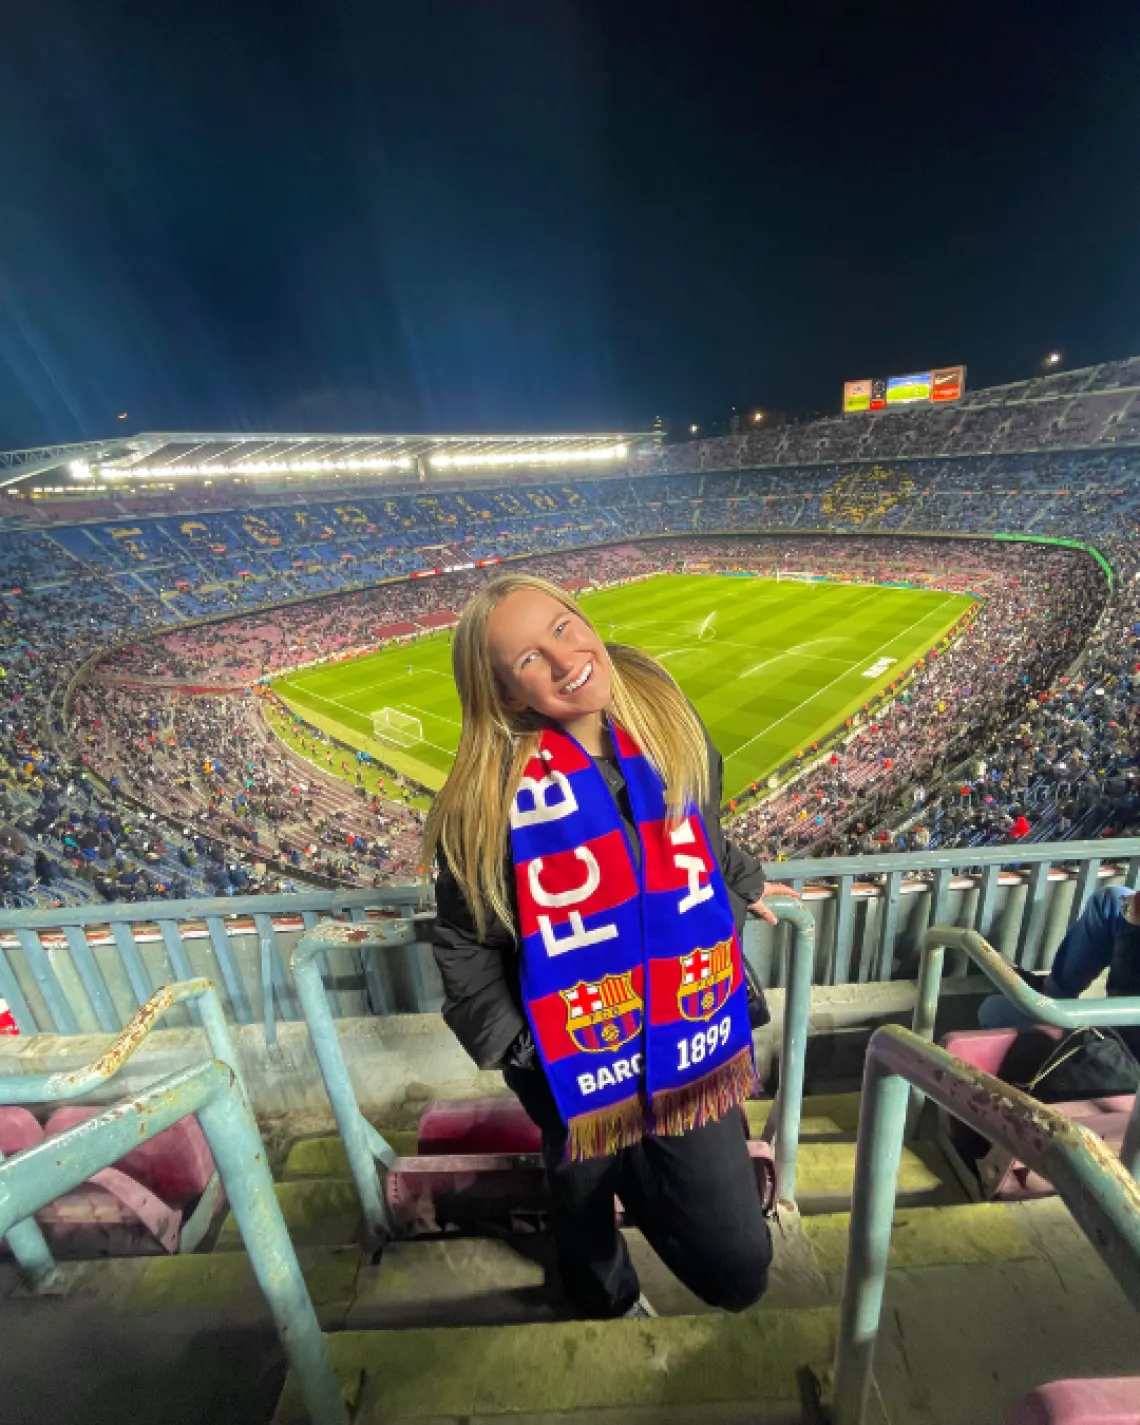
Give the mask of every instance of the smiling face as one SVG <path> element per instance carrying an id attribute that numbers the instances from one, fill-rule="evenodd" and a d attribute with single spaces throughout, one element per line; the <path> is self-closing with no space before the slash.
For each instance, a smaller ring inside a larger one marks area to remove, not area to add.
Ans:
<path id="1" fill-rule="evenodd" d="M 593 731 L 601 728 L 601 713 L 610 703 L 612 690 L 609 660 L 600 638 L 583 617 L 540 589 L 520 589 L 507 596 L 494 608 L 486 624 L 486 643 L 500 685 L 504 706 L 517 712 L 527 708 L 543 717 L 561 723 L 589 749 Z"/>

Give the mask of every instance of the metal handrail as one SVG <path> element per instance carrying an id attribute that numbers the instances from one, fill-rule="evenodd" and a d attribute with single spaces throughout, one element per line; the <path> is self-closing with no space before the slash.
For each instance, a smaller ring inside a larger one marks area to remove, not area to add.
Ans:
<path id="1" fill-rule="evenodd" d="M 781 897 L 774 897 L 764 902 L 779 918 L 793 926 L 793 936 L 788 950 L 787 981 L 782 1029 L 779 1088 L 773 1111 L 776 1119 L 774 1151 L 778 1197 L 789 1207 L 795 1204 L 800 1129 L 804 1087 L 807 1037 L 815 953 L 815 922 L 810 912 L 800 902 Z"/>
<path id="2" fill-rule="evenodd" d="M 979 1134 L 1002 1147 L 1053 1183 L 1063 1202 L 1135 1307 L 1140 1308 L 1140 1187 L 1095 1134 L 1070 1119 L 899 1026 L 883 1026 L 870 1039 L 864 1071 L 848 1249 L 835 1368 L 834 1425 L 861 1425 L 865 1418 L 875 1347 L 880 1323 L 909 1091 L 915 1086 Z"/>
<path id="3" fill-rule="evenodd" d="M 322 980 L 319 958 L 328 949 L 347 946 L 359 950 L 389 949 L 414 943 L 414 924 L 407 919 L 361 924 L 323 923 L 306 932 L 292 949 L 291 968 L 312 1044 L 362 1206 L 366 1227 L 376 1236 L 386 1236 L 391 1226 L 378 1179 L 376 1163 L 388 1168 L 397 1160 L 391 1147 L 363 1116 L 346 1065 Z M 783 1022 L 779 1090 L 773 1110 L 775 1121 L 774 1157 L 779 1198 L 789 1206 L 794 1206 L 816 926 L 810 912 L 798 901 L 775 897 L 764 902 L 781 920 L 792 924 L 793 936 L 788 952 L 788 985 Z"/>
<path id="4" fill-rule="evenodd" d="M 91 1118 L 0 1163 L 0 1235 L 7 1235 L 48 1203 L 103 1170 L 144 1141 L 187 1116 L 196 1115 L 209 1144 L 256 1277 L 270 1307 L 281 1344 L 299 1382 L 313 1425 L 348 1425 L 349 1418 L 312 1303 L 275 1194 L 262 1140 L 241 1084 L 230 1065 L 210 1061 L 179 1071 Z"/>
<path id="5" fill-rule="evenodd" d="M 936 924 L 927 931 L 923 940 L 912 1029 L 915 1034 L 928 1041 L 933 1040 L 946 947 L 964 952 L 979 967 L 1003 996 L 1034 1022 L 1068 1030 L 1091 1026 L 1140 1026 L 1140 996 L 1115 996 L 1093 999 L 1058 1000 L 1036 990 L 1018 975 L 1012 965 L 976 931 Z M 1132 1176 L 1140 1179 L 1140 1094 L 1135 1095 L 1121 1150 L 1121 1159 Z M 912 1134 L 924 1101 L 920 1090 L 912 1092 L 908 1120 Z"/>
<path id="6" fill-rule="evenodd" d="M 376 1163 L 389 1167 L 397 1160 L 393 1149 L 363 1116 L 347 1068 L 321 976 L 320 956 L 329 949 L 348 946 L 361 951 L 408 944 L 415 938 L 410 920 L 351 925 L 328 920 L 307 931 L 292 948 L 290 966 L 310 1037 L 361 1204 L 366 1230 L 374 1237 L 387 1237 L 391 1225 L 377 1175 Z"/>
<path id="7" fill-rule="evenodd" d="M 64 1073 L 0 1076 L 0 1105 L 57 1102 L 78 1098 L 116 1075 L 141 1045 L 157 1021 L 177 1003 L 196 1001 L 213 1057 L 230 1067 L 238 1084 L 245 1091 L 237 1053 L 214 985 L 207 979 L 201 978 L 161 987 L 140 1009 L 101 1057 L 83 1068 Z M 55 1264 L 43 1233 L 33 1218 L 15 1223 L 7 1235 L 13 1255 L 30 1286 L 37 1291 L 49 1290 L 57 1279 Z"/>
<path id="8" fill-rule="evenodd" d="M 85 1094 L 116 1075 L 140 1047 L 157 1022 L 175 1005 L 189 1001 L 197 1003 L 212 1056 L 229 1065 L 244 1088 L 238 1056 L 216 988 L 209 979 L 202 977 L 164 986 L 157 990 L 135 1014 L 105 1052 L 96 1061 L 70 1072 L 0 1076 L 0 1104 L 19 1104 L 63 1101 Z"/>
<path id="9" fill-rule="evenodd" d="M 312 925 L 319 915 L 348 911 L 354 919 L 379 909 L 415 909 L 424 900 L 425 886 L 412 884 L 377 889 L 337 889 L 304 893 L 60 907 L 49 910 L 11 910 L 0 912 L 0 998 L 6 1000 L 22 1036 L 44 1031 L 73 1035 L 81 1031 L 78 1005 L 89 1006 L 100 1029 L 113 1033 L 122 1027 L 118 1011 L 88 939 L 88 932 L 108 929 L 118 960 L 110 965 L 125 978 L 124 991 L 138 1008 L 155 988 L 135 934 L 149 926 L 161 940 L 176 978 L 191 978 L 192 970 L 181 936 L 191 926 L 208 937 L 236 1022 L 254 1022 L 251 991 L 259 980 L 268 1042 L 274 1042 L 273 998 L 279 992 L 275 916 Z M 257 934 L 261 943 L 259 974 L 244 977 L 230 951 L 230 934 Z M 43 1006 L 34 1013 L 10 957 L 12 948 L 19 948 Z M 57 963 L 42 936 L 55 933 L 65 939 L 68 946 Z"/>
<path id="10" fill-rule="evenodd" d="M 358 924 L 378 911 L 419 920 L 430 914 L 432 886 L 424 881 L 378 888 L 156 902 L 0 911 L 0 998 L 6 1000 L 20 1034 L 77 1034 L 88 1029 L 114 1033 L 166 975 L 183 980 L 194 974 L 185 937 L 201 940 L 231 1021 L 249 1024 L 263 1018 L 267 1045 L 275 1043 L 278 1021 L 300 1018 L 281 955 L 282 934 L 315 925 L 321 915 L 348 913 Z M 1029 882 L 1020 920 L 1020 952 L 1029 964 L 1052 908 L 1050 883 L 1076 876 L 1070 919 L 1074 919 L 1099 881 L 1122 875 L 1131 882 L 1140 875 L 1140 838 L 944 850 L 935 852 L 798 860 L 780 863 L 780 872 L 813 904 L 834 899 L 836 910 L 816 928 L 827 944 L 820 970 L 823 984 L 890 978 L 899 931 L 909 920 L 905 903 L 910 896 L 927 896 L 930 910 L 923 919 L 939 923 L 949 918 L 951 894 L 978 886 L 972 924 L 986 934 L 1002 888 L 1020 879 Z M 332 996 L 333 1016 L 389 1012 L 376 957 L 364 956 L 363 981 L 351 974 Z M 419 972 L 421 949 L 407 947 L 412 1010 L 433 1008 Z M 877 901 L 880 914 L 863 923 L 855 915 L 857 901 Z M 251 952 L 245 936 L 258 939 Z"/>

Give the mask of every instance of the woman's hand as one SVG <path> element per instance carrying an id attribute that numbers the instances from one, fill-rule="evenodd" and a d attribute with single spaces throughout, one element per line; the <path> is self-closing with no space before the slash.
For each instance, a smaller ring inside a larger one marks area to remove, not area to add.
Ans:
<path id="1" fill-rule="evenodd" d="M 761 898 L 749 905 L 747 909 L 757 915 L 768 923 L 775 926 L 778 922 L 778 918 L 774 911 L 765 903 L 765 899 L 769 897 L 784 896 L 799 900 L 801 895 L 791 887 L 785 884 L 776 882 L 767 882 L 765 886 Z"/>

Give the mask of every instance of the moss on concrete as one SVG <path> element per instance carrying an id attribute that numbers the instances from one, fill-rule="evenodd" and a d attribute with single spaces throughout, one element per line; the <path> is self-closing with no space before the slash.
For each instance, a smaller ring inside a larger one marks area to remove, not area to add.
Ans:
<path id="1" fill-rule="evenodd" d="M 135 1313 L 225 1308 L 247 1303 L 262 1304 L 264 1299 L 246 1254 L 235 1252 L 198 1256 L 179 1256 L 151 1259 L 122 1308 Z M 300 1254 L 301 1267 L 315 1307 L 342 1305 L 347 1309 L 353 1298 L 361 1254 L 355 1247 Z"/>
<path id="2" fill-rule="evenodd" d="M 324 1136 L 298 1141 L 290 1148 L 282 1176 L 287 1179 L 326 1177 L 346 1178 L 350 1176 L 346 1152 L 342 1140 L 336 1136 Z M 383 1136 L 398 1155 L 405 1156 L 414 1155 L 417 1147 L 417 1133 L 413 1130 L 381 1130 Z"/>
<path id="3" fill-rule="evenodd" d="M 988 1261 L 1009 1261 L 1033 1257 L 1032 1249 L 1013 1212 L 1002 1203 L 953 1205 L 939 1208 L 904 1208 L 896 1213 L 892 1235 L 890 1269 L 951 1265 L 967 1265 Z M 815 1266 L 822 1272 L 843 1272 L 847 1258 L 849 1213 L 839 1213 L 803 1218 L 802 1227 Z"/>
<path id="4" fill-rule="evenodd" d="M 797 1197 L 802 1211 L 819 1210 L 825 1204 L 832 1203 L 837 1207 L 850 1201 L 854 1180 L 856 1145 L 852 1142 L 807 1142 L 800 1145 L 797 1182 Z M 902 1151 L 896 1190 L 904 1201 L 926 1200 L 941 1202 L 962 1201 L 963 1195 L 948 1167 L 935 1152 L 920 1144 Z"/>
<path id="5" fill-rule="evenodd" d="M 351 1180 L 328 1178 L 282 1182 L 274 1186 L 293 1243 L 298 1246 L 331 1246 L 351 1244 L 357 1237 L 361 1219 L 361 1210 L 355 1187 Z M 241 1235 L 232 1213 L 223 1222 L 216 1246 L 219 1251 L 237 1250 L 241 1248 Z"/>
<path id="6" fill-rule="evenodd" d="M 827 1310 L 678 1317 L 645 1321 L 569 1322 L 488 1328 L 465 1328 L 362 1333 L 347 1332 L 328 1338 L 334 1365 L 349 1391 L 364 1376 L 357 1425 L 445 1416 L 498 1415 L 644 1406 L 702 1405 L 730 1401 L 786 1406 L 798 1400 L 797 1370 L 806 1365 L 822 1372 L 830 1363 L 834 1349 L 836 1312 Z M 300 1425 L 305 1416 L 291 1375 L 276 1414 L 275 1425 Z"/>

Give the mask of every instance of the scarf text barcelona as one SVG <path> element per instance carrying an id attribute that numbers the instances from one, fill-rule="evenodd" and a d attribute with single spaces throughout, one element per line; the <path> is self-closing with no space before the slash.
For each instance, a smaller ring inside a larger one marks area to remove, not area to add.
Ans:
<path id="1" fill-rule="evenodd" d="M 691 805 L 679 823 L 667 822 L 663 784 L 657 772 L 622 729 L 612 728 L 640 844 L 640 868 L 633 857 L 623 820 L 600 772 L 575 738 L 548 728 L 524 772 L 509 815 L 520 919 L 522 992 L 540 1056 L 569 1134 L 570 1154 L 577 1159 L 608 1154 L 652 1134 L 675 1134 L 718 1118 L 748 1097 L 756 1083 L 741 955 L 729 898 L 698 809 Z"/>

